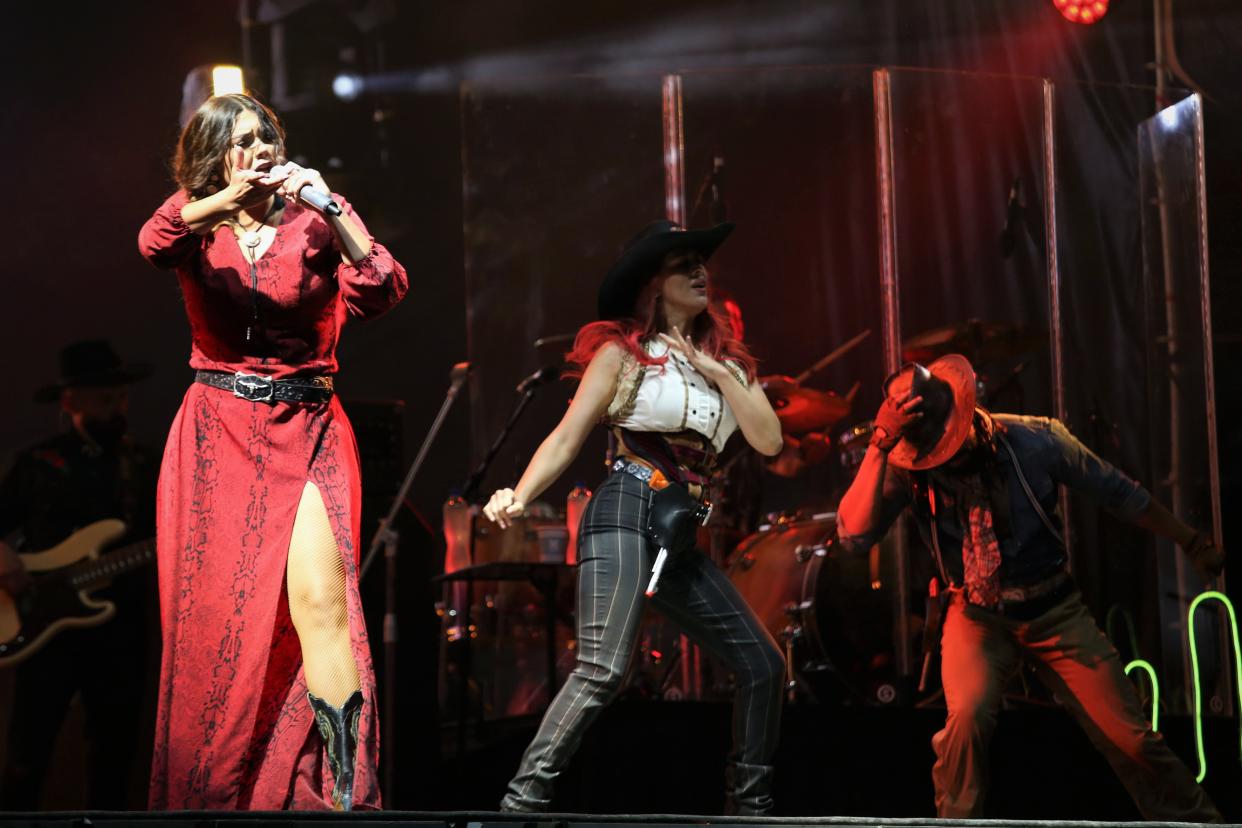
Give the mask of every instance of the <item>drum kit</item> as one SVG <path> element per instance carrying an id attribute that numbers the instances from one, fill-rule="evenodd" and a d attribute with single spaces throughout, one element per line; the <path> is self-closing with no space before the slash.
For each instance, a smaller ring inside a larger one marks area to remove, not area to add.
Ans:
<path id="1" fill-rule="evenodd" d="M 895 640 L 895 604 L 908 598 L 894 594 L 891 554 L 885 555 L 881 544 L 864 556 L 835 554 L 836 513 L 801 509 L 773 515 L 739 543 L 726 562 L 730 578 L 768 630 L 786 649 L 791 696 L 813 699 L 829 696 L 839 701 L 889 704 L 901 697 L 895 648 L 912 645 L 921 632 L 922 619 L 915 619 L 909 643 Z M 866 330 L 794 378 L 778 376 L 760 378 L 797 458 L 792 463 L 780 458 L 768 465 L 768 472 L 794 477 L 810 466 L 835 457 L 841 474 L 852 482 L 872 437 L 872 424 L 868 419 L 846 427 L 832 441 L 827 435 L 850 415 L 859 383 L 843 395 L 807 387 L 806 379 L 857 345 L 870 333 Z M 1040 347 L 1044 338 L 1018 325 L 971 320 L 918 333 L 903 343 L 903 359 L 926 363 L 948 353 L 963 353 L 978 367 L 1023 355 Z"/>
<path id="2" fill-rule="evenodd" d="M 786 650 L 790 698 L 848 703 L 890 704 L 902 698 L 897 648 L 914 647 L 921 632 L 921 618 L 911 625 L 909 642 L 896 640 L 896 606 L 915 597 L 898 595 L 894 558 L 882 544 L 865 555 L 835 554 L 836 513 L 802 507 L 768 515 L 762 523 L 735 534 L 736 546 L 715 557 L 766 628 Z M 796 376 L 768 375 L 759 379 L 782 425 L 786 447 L 781 455 L 755 467 L 791 479 L 834 460 L 832 476 L 851 482 L 869 445 L 873 427 L 867 419 L 841 427 L 851 416 L 859 382 L 843 394 L 809 387 L 808 379 L 866 340 L 871 331 L 863 331 Z M 972 320 L 919 333 L 903 342 L 903 358 L 926 363 L 947 353 L 963 353 L 978 367 L 1017 357 L 1041 347 L 1044 339 L 1021 326 Z M 631 682 L 642 694 L 673 698 L 692 696 L 713 684 L 699 675 L 701 657 L 674 630 L 656 624 L 644 640 Z M 472 561 L 565 561 L 565 526 L 553 517 L 538 514 L 503 533 L 475 521 Z M 536 618 L 526 618 L 538 603 L 528 586 L 490 587 L 487 610 L 508 603 L 521 608 L 522 619 L 511 632 L 523 631 L 534 641 L 542 629 Z M 573 642 L 558 642 L 557 649 L 566 660 L 559 672 L 571 666 Z"/>

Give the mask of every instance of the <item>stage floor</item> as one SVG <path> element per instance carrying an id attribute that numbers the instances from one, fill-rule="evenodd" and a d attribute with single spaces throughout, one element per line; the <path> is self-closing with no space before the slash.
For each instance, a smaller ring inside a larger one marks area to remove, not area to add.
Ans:
<path id="1" fill-rule="evenodd" d="M 983 820 L 897 819 L 854 817 L 782 817 L 758 818 L 663 814 L 641 815 L 607 815 L 567 814 L 516 815 L 488 812 L 357 812 L 348 814 L 313 812 L 66 812 L 0 814 L 0 824 L 9 828 L 62 828 L 140 826 L 144 828 L 239 828 L 245 826 L 268 828 L 348 828 L 359 824 L 413 828 L 592 828 L 656 826 L 663 828 L 702 828 L 706 826 L 848 826 L 898 828 L 954 828 L 1108 828 L 1112 826 L 1173 826 L 1187 823 L 1012 820 Z"/>
<path id="2" fill-rule="evenodd" d="M 493 812 L 538 723 L 536 716 L 475 723 L 466 732 L 445 724 L 439 743 L 409 739 L 384 747 L 397 760 L 394 793 L 385 800 L 391 810 L 371 813 L 179 813 L 58 811 L 35 814 L 0 814 L 0 825 L 66 828 L 71 825 L 227 826 L 384 824 L 454 828 L 503 828 L 517 823 L 560 828 L 645 824 L 701 826 L 731 824 L 902 826 L 955 824 L 935 820 L 930 772 L 933 758 L 929 740 L 944 722 L 943 708 L 789 705 L 785 711 L 774 792 L 775 817 L 758 820 L 722 818 L 724 768 L 729 745 L 729 706 L 724 703 L 619 701 L 605 710 L 588 732 L 578 752 L 558 782 L 553 804 L 559 814 L 520 817 Z M 974 821 L 969 825 L 1094 825 L 1135 823 L 1141 818 L 1109 767 L 1066 712 L 1053 706 L 1001 710 L 991 757 L 992 782 L 985 813 L 996 821 Z M 1203 785 L 1229 822 L 1242 823 L 1242 766 L 1237 719 L 1215 717 L 1204 720 L 1208 772 Z M 1198 767 L 1191 719 L 1162 714 L 1161 731 L 1174 751 L 1195 771 Z"/>

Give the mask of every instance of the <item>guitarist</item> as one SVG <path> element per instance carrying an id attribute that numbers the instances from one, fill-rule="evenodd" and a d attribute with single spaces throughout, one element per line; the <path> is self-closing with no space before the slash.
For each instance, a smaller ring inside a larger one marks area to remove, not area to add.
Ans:
<path id="1" fill-rule="evenodd" d="M 152 709 L 147 668 L 150 632 L 147 616 L 155 613 L 154 566 L 118 577 L 95 595 L 117 603 L 116 617 L 100 626 L 64 629 L 17 666 L 7 749 L 0 787 L 0 810 L 36 810 L 56 739 L 73 696 L 79 692 L 84 709 L 88 781 L 86 806 L 91 809 L 123 809 L 142 804 L 127 797 L 138 745 L 148 745 Z M 127 436 L 128 385 L 150 375 L 151 366 L 124 364 L 108 342 L 95 340 L 72 343 L 60 353 L 61 379 L 36 393 L 35 402 L 59 402 L 65 431 L 19 453 L 0 486 L 0 588 L 17 596 L 35 577 L 23 572 L 17 553 L 40 552 L 58 544 L 76 530 L 101 519 L 119 518 L 130 527 L 127 542 L 150 537 L 154 532 L 154 464 Z"/>

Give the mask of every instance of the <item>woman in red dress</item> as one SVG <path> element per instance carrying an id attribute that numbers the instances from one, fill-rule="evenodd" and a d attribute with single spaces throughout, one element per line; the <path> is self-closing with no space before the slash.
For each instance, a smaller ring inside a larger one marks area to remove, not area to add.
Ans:
<path id="1" fill-rule="evenodd" d="M 139 232 L 139 250 L 154 266 L 176 271 L 193 335 L 190 364 L 198 371 L 170 430 L 160 476 L 157 519 L 163 653 L 150 804 L 153 809 L 379 808 L 375 687 L 358 588 L 360 471 L 354 435 L 332 388 L 337 340 L 347 318 L 375 318 L 400 301 L 408 287 L 406 273 L 338 195 L 323 211 L 301 200 L 312 190 L 329 193 L 317 172 L 284 163 L 284 134 L 273 112 L 249 96 L 225 95 L 208 100 L 184 129 L 173 163 L 179 189 L 160 206 Z"/>

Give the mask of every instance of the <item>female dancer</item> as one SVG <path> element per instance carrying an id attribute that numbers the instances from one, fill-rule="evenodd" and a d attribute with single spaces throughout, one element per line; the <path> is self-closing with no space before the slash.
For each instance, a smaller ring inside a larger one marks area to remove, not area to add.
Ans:
<path id="1" fill-rule="evenodd" d="M 191 326 L 194 379 L 171 428 L 162 465 L 157 511 L 163 654 L 150 799 L 152 809 L 378 808 L 379 804 L 374 680 L 358 591 L 360 472 L 353 432 L 333 391 L 336 345 L 345 319 L 377 317 L 397 303 L 408 289 L 406 273 L 339 196 L 323 211 L 302 200 L 311 191 L 329 193 L 317 172 L 285 163 L 284 133 L 274 113 L 250 96 L 228 95 L 208 99 L 183 130 L 173 164 L 179 189 L 148 220 L 138 236 L 141 253 L 156 267 L 176 270 Z"/>
<path id="2" fill-rule="evenodd" d="M 507 811 L 541 811 L 549 806 L 554 781 L 576 749 L 586 728 L 617 692 L 634 651 L 656 548 L 645 532 L 657 487 L 667 481 L 701 500 L 717 453 L 737 428 L 760 453 L 773 456 L 781 450 L 781 425 L 754 377 L 754 361 L 722 320 L 709 311 L 706 260 L 732 230 L 731 224 L 690 232 L 666 220 L 650 224 L 632 240 L 599 288 L 599 321 L 582 328 L 568 357 L 581 373 L 581 384 L 563 419 L 537 450 L 516 488 L 495 491 L 483 512 L 504 528 L 559 476 L 577 454 L 592 425 L 602 420 L 615 438 L 617 461 L 585 511 L 580 532 L 576 668 L 551 704 L 501 805 Z M 727 809 L 738 814 L 762 814 L 770 811 L 771 759 L 777 743 L 784 664 L 780 650 L 726 577 L 699 549 L 673 550 L 653 598 L 653 605 L 736 672 Z"/>

